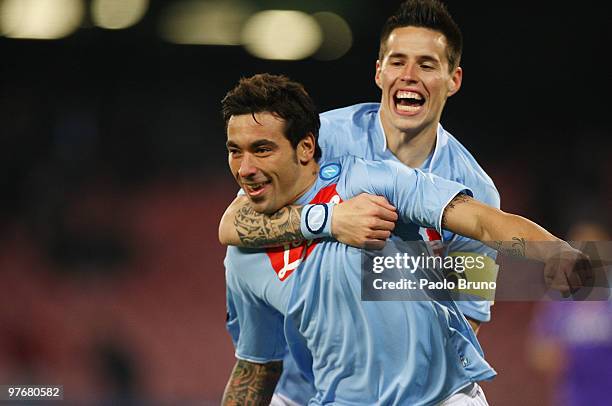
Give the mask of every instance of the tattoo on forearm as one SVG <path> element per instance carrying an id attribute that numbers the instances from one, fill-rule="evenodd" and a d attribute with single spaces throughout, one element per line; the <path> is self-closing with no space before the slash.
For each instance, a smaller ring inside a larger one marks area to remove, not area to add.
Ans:
<path id="1" fill-rule="evenodd" d="M 505 241 L 493 241 L 494 248 L 501 253 L 509 256 L 520 257 L 526 257 L 526 239 L 519 237 L 513 237 L 511 241 L 503 242 Z"/>
<path id="2" fill-rule="evenodd" d="M 222 402 L 222 406 L 242 406 L 246 405 L 253 406 L 267 406 L 270 402 L 275 388 L 282 371 L 282 362 L 272 362 L 264 364 L 257 364 L 242 360 L 238 360 L 232 372 L 225 391 Z"/>
<path id="3" fill-rule="evenodd" d="M 268 215 L 257 212 L 248 204 L 239 210 L 235 217 L 234 224 L 243 246 L 247 247 L 256 248 L 268 246 L 277 246 L 288 242 L 301 241 L 304 239 L 300 229 L 300 218 L 302 210 L 302 206 L 291 206 L 285 207 L 273 214 Z"/>
<path id="4" fill-rule="evenodd" d="M 447 212 L 451 209 L 455 208 L 458 205 L 462 203 L 468 202 L 472 198 L 467 195 L 463 193 L 460 193 L 451 200 L 444 210 L 442 218 L 441 225 L 442 228 L 446 228 L 447 224 Z"/>

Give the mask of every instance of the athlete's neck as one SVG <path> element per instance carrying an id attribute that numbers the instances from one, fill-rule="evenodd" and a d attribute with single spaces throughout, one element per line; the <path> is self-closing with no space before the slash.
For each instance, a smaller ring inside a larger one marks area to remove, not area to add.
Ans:
<path id="1" fill-rule="evenodd" d="M 396 128 L 386 128 L 383 122 L 383 129 L 386 137 L 387 147 L 401 162 L 410 167 L 416 168 L 420 167 L 431 154 L 435 147 L 437 136 L 437 125 L 413 133 L 409 132 L 401 131 Z"/>
<path id="2" fill-rule="evenodd" d="M 316 181 L 318 174 L 319 170 L 319 166 L 317 162 L 313 160 L 307 165 L 300 169 L 301 175 L 297 184 L 295 189 L 296 193 L 294 198 L 291 202 L 291 204 L 295 203 L 299 199 L 312 188 Z"/>

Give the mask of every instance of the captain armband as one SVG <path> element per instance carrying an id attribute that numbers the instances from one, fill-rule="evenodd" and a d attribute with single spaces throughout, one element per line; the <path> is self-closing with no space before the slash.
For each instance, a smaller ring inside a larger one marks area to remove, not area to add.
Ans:
<path id="1" fill-rule="evenodd" d="M 318 203 L 316 204 L 309 204 L 304 206 L 301 213 L 300 227 L 303 237 L 308 240 L 332 237 L 331 224 L 331 218 L 334 204 L 328 203 Z"/>

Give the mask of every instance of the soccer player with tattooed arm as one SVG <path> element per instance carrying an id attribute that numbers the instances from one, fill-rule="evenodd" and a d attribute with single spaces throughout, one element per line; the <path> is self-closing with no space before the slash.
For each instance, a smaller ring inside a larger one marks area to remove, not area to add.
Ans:
<path id="1" fill-rule="evenodd" d="M 458 92 L 461 86 L 463 72 L 461 67 L 462 37 L 460 30 L 444 6 L 438 0 L 409 0 L 404 2 L 382 27 L 374 80 L 382 91 L 380 103 L 363 103 L 322 113 L 319 140 L 324 160 L 338 156 L 352 155 L 373 160 L 390 160 L 461 183 L 470 188 L 476 199 L 496 208 L 500 208 L 500 198 L 494 183 L 466 148 L 439 123 L 447 98 Z M 269 215 L 256 212 L 245 195 L 240 195 L 228 208 L 220 224 L 220 240 L 222 244 L 258 248 L 303 242 L 306 238 L 300 225 L 303 212 L 300 205 L 287 206 Z M 356 247 L 380 248 L 393 231 L 398 217 L 394 207 L 382 196 L 362 194 L 336 205 L 330 214 L 331 222 L 318 236 L 331 237 L 343 243 Z M 442 235 L 432 228 L 421 227 L 415 240 L 450 242 L 441 254 L 468 253 L 486 258 L 486 268 L 479 273 L 479 278 L 495 282 L 497 275 L 496 252 L 484 244 L 445 230 Z M 285 403 L 304 404 L 311 396 L 314 389 L 303 378 L 288 355 L 275 399 Z M 477 291 L 473 296 L 456 304 L 477 333 L 481 324 L 491 319 L 492 296 Z M 468 270 L 464 275 L 468 280 L 473 277 Z"/>
<path id="2" fill-rule="evenodd" d="M 229 247 L 225 261 L 227 289 L 228 327 L 236 348 L 237 362 L 228 382 L 223 401 L 225 405 L 269 405 L 289 352 L 296 371 L 314 388 L 309 405 L 486 405 L 486 398 L 477 382 L 494 378 L 495 372 L 486 361 L 474 333 L 453 300 L 439 299 L 408 301 L 361 301 L 362 251 L 329 238 L 318 238 L 331 222 L 329 215 L 335 204 L 364 193 L 382 196 L 397 210 L 398 222 L 391 239 L 416 240 L 424 227 L 443 235 L 446 230 L 487 244 L 493 249 L 542 261 L 551 286 L 566 293 L 588 283 L 590 266 L 587 257 L 533 222 L 481 203 L 471 197 L 472 190 L 464 185 L 389 160 L 371 161 L 349 155 L 320 161 L 321 151 L 317 143 L 320 121 L 312 101 L 301 85 L 284 77 L 262 74 L 243 80 L 223 98 L 223 112 L 226 125 L 230 169 L 254 211 L 270 215 L 289 205 L 301 206 L 303 220 L 298 223 L 307 241 L 282 248 L 259 248 Z M 530 240 L 554 243 L 554 247 L 530 244 Z M 515 250 L 514 241 L 523 241 L 522 250 Z M 293 400 L 280 398 L 276 401 L 291 405 Z"/>

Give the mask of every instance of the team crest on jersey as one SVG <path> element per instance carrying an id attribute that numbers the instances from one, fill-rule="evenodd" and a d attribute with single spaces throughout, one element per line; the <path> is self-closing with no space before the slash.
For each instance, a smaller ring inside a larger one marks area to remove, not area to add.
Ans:
<path id="1" fill-rule="evenodd" d="M 297 242 L 286 244 L 282 247 L 267 248 L 266 252 L 270 260 L 272 266 L 281 281 L 286 280 L 300 265 L 310 254 L 320 240 L 313 240 L 305 242 Z M 342 200 L 336 190 L 336 184 L 332 184 L 320 190 L 314 198 L 309 202 L 310 204 L 319 203 L 340 203 Z M 339 172 L 339 164 L 338 166 L 338 174 Z"/>
<path id="2" fill-rule="evenodd" d="M 323 166 L 320 170 L 319 176 L 324 180 L 331 180 L 338 176 L 340 174 L 341 170 L 341 165 L 337 163 L 331 163 Z"/>

